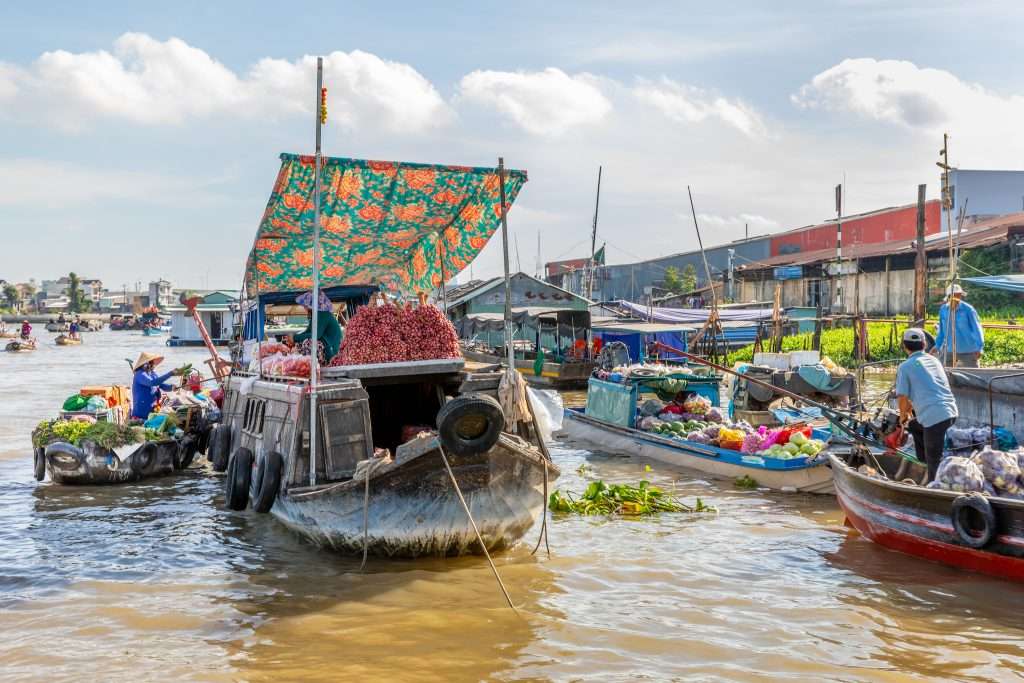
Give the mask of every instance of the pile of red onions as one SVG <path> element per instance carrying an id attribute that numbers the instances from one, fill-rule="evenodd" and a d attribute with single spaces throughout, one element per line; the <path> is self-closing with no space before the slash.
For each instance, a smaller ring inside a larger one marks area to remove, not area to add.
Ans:
<path id="1" fill-rule="evenodd" d="M 415 308 L 391 304 L 362 306 L 346 325 L 344 338 L 338 355 L 329 364 L 333 366 L 453 358 L 461 357 L 457 332 L 452 324 L 438 308 L 426 305 Z"/>

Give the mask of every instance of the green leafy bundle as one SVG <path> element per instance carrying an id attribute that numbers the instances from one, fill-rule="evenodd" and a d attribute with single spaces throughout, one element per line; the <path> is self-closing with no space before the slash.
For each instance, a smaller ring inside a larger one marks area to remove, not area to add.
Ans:
<path id="1" fill-rule="evenodd" d="M 620 484 L 605 484 L 601 479 L 590 483 L 582 495 L 575 496 L 570 492 L 563 493 L 557 489 L 550 495 L 549 506 L 552 511 L 588 515 L 648 515 L 663 512 L 717 512 L 716 508 L 705 504 L 698 497 L 694 506 L 690 506 L 667 494 L 647 481 L 640 481 L 638 485 Z"/>
<path id="2" fill-rule="evenodd" d="M 80 421 L 53 420 L 40 422 L 32 434 L 33 447 L 43 447 L 55 442 L 66 442 L 79 447 L 83 441 L 92 441 L 102 448 L 110 450 L 123 446 L 138 443 L 144 440 L 152 440 L 163 437 L 150 430 L 143 430 L 108 422 L 97 422 L 92 424 Z M 148 432 L 153 432 L 155 438 L 150 438 Z"/>

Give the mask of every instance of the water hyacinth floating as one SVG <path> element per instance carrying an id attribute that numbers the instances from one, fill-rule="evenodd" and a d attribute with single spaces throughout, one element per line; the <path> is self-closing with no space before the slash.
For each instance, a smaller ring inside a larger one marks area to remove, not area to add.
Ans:
<path id="1" fill-rule="evenodd" d="M 623 484 L 605 484 L 601 479 L 590 483 L 582 495 L 558 490 L 552 492 L 549 499 L 549 508 L 554 512 L 588 515 L 623 515 L 636 516 L 656 514 L 662 512 L 717 513 L 717 508 L 705 504 L 701 499 L 697 498 L 693 507 L 684 503 L 644 480 L 635 485 Z"/>

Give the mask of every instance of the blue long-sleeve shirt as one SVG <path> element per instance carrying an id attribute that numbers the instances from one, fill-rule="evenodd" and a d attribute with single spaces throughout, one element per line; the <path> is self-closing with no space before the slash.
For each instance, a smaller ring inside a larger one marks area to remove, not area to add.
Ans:
<path id="1" fill-rule="evenodd" d="M 955 318 L 956 348 L 957 354 L 982 352 L 984 344 L 984 335 L 978 314 L 974 307 L 961 300 L 956 308 Z M 952 339 L 949 329 L 949 302 L 942 304 L 939 310 L 939 318 L 938 333 L 936 339 L 936 347 L 940 353 L 952 353 Z"/>
<path id="2" fill-rule="evenodd" d="M 140 370 L 134 373 L 132 389 L 132 416 L 143 420 L 147 419 L 156 401 L 159 390 L 170 391 L 174 387 L 164 382 L 173 375 L 173 371 L 160 376 L 153 371 Z"/>

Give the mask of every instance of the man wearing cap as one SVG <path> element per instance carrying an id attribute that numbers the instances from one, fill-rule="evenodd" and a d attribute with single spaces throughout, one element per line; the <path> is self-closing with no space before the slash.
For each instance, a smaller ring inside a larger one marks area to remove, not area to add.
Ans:
<path id="1" fill-rule="evenodd" d="M 910 356 L 898 367 L 895 391 L 898 398 L 901 423 L 913 437 L 917 459 L 927 464 L 929 481 L 933 480 L 942 457 L 946 432 L 958 416 L 957 406 L 942 364 L 937 358 L 926 353 L 928 341 L 924 329 L 910 328 L 903 333 L 903 348 Z"/>
<path id="2" fill-rule="evenodd" d="M 142 352 L 133 366 L 134 375 L 132 387 L 132 417 L 144 420 L 148 418 L 158 397 L 159 390 L 169 391 L 174 388 L 164 382 L 172 376 L 182 374 L 182 368 L 175 369 L 163 375 L 157 375 L 154 368 L 164 360 L 162 356 L 146 352 Z"/>
<path id="3" fill-rule="evenodd" d="M 950 329 L 950 311 L 953 311 L 956 359 L 955 366 L 960 367 L 977 368 L 984 344 L 984 334 L 977 311 L 968 303 L 962 300 L 966 294 L 960 285 L 953 283 L 946 290 L 947 298 L 940 308 L 938 330 L 935 353 L 946 366 L 953 366 L 953 338 Z"/>

